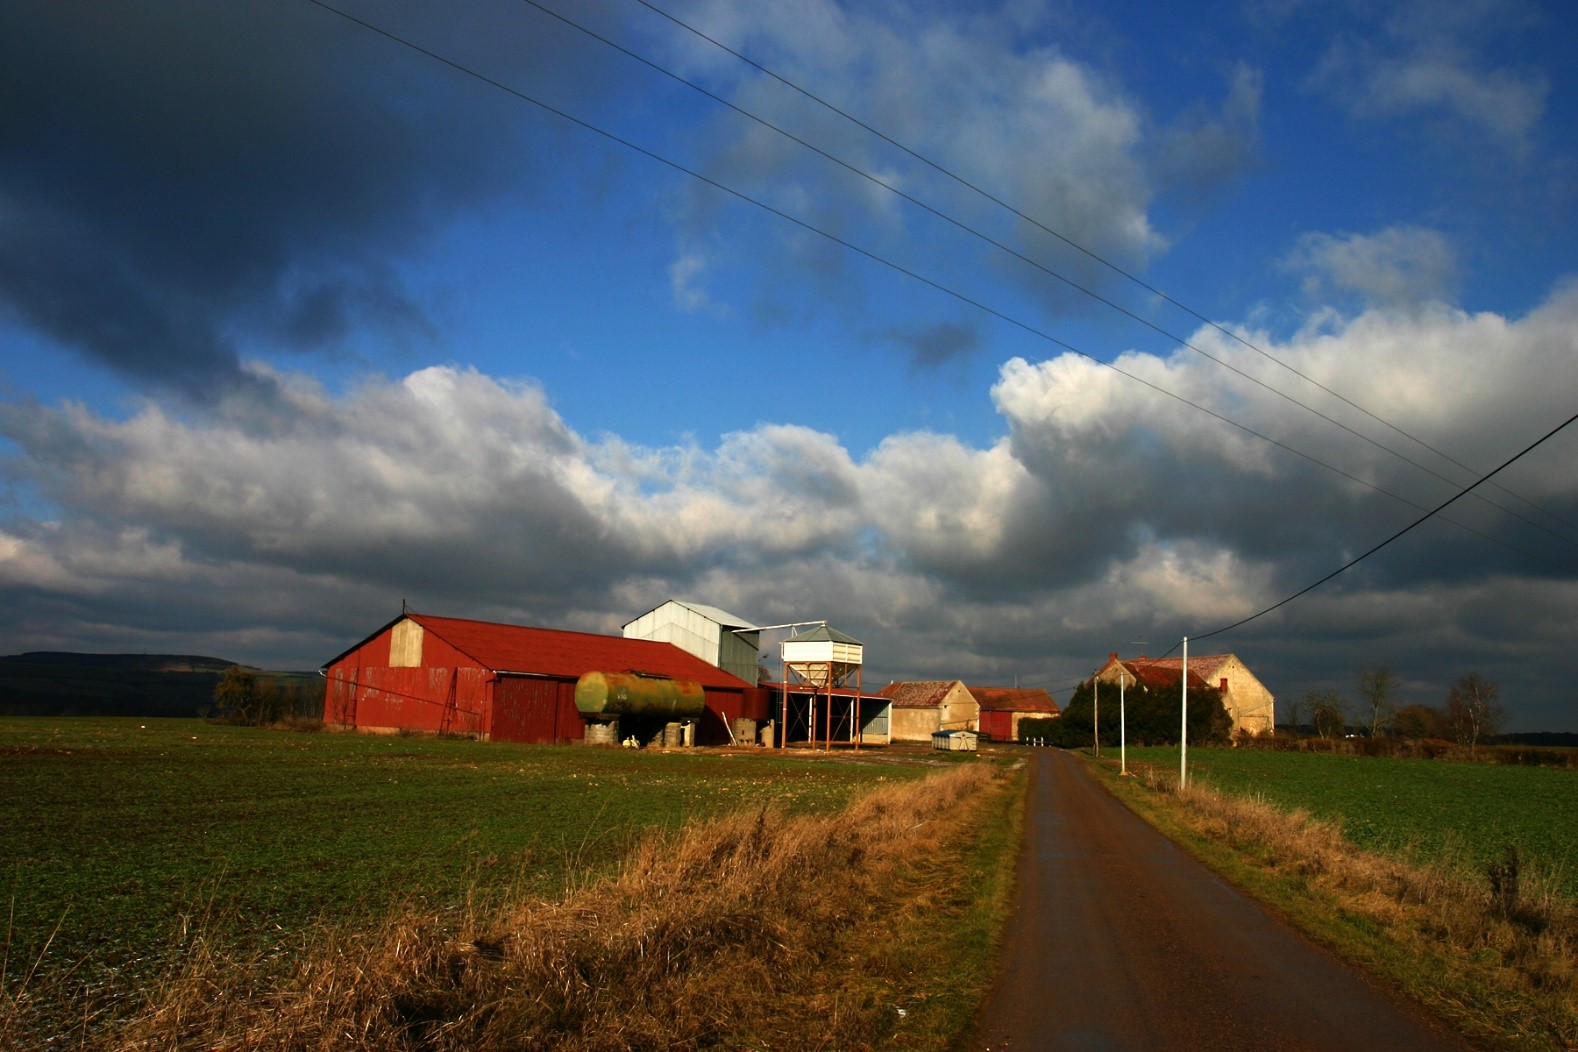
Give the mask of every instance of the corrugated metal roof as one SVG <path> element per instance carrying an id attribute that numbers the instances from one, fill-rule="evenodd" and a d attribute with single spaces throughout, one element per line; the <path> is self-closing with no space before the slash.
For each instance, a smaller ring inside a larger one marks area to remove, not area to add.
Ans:
<path id="1" fill-rule="evenodd" d="M 857 692 L 852 685 L 836 686 L 831 690 L 835 698 L 846 699 L 857 697 L 863 700 L 876 701 L 891 701 L 886 695 L 881 693 Z M 826 687 L 816 687 L 801 683 L 790 684 L 789 690 L 791 694 L 803 696 L 815 692 L 825 697 L 827 693 Z M 757 686 L 779 696 L 780 700 L 785 687 L 783 683 L 764 679 L 758 682 Z"/>
<path id="2" fill-rule="evenodd" d="M 798 633 L 790 637 L 788 641 L 829 641 L 857 645 L 861 645 L 859 641 L 842 632 L 827 625 L 822 625 L 804 632 Z"/>
<path id="3" fill-rule="evenodd" d="M 670 603 L 683 607 L 711 620 L 726 628 L 757 630 L 759 626 L 745 619 L 714 606 L 675 599 L 671 599 L 626 623 L 627 626 Z"/>
<path id="4" fill-rule="evenodd" d="M 1046 690 L 1037 688 L 1012 688 L 967 686 L 967 688 L 983 711 L 1016 712 L 1036 712 L 1057 715 L 1061 710 Z"/>
<path id="5" fill-rule="evenodd" d="M 716 622 L 723 627 L 729 628 L 758 629 L 757 625 L 747 620 L 715 606 L 678 600 L 674 602 Z"/>
<path id="6" fill-rule="evenodd" d="M 668 643 L 568 631 L 408 613 L 411 620 L 490 670 L 574 679 L 589 671 L 639 672 L 695 680 L 708 689 L 743 689 L 750 684 Z"/>

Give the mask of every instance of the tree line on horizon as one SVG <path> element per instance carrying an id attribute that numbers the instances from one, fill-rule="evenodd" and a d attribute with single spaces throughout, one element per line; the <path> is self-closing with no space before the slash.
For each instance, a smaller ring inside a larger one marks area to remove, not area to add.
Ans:
<path id="1" fill-rule="evenodd" d="M 1356 672 L 1357 698 L 1352 700 L 1337 690 L 1312 691 L 1287 703 L 1288 727 L 1295 734 L 1306 732 L 1329 740 L 1357 732 L 1373 738 L 1388 737 L 1447 740 L 1471 748 L 1498 735 L 1505 727 L 1507 715 L 1497 683 L 1473 671 L 1454 681 L 1440 707 L 1417 703 L 1401 706 L 1397 704 L 1398 676 L 1385 664 L 1362 667 Z"/>

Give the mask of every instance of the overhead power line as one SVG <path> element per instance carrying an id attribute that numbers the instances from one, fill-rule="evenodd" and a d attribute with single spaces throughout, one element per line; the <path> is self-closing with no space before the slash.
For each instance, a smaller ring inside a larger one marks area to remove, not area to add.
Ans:
<path id="1" fill-rule="evenodd" d="M 1577 413 L 1557 426 L 1491 471 L 1483 475 L 1471 484 L 1360 555 L 1302 589 L 1246 618 L 1210 632 L 1190 637 L 1197 641 L 1225 633 L 1258 619 L 1289 603 L 1347 571 L 1402 537 L 1471 492 L 1578 420 Z"/>
<path id="2" fill-rule="evenodd" d="M 648 0 L 634 2 L 875 137 L 1106 268 L 1399 435 L 1473 476 L 1475 469 L 1328 386 L 1091 249 L 1083 245 L 970 180 L 792 80 L 713 37 Z M 1198 348 L 1189 341 L 1172 334 L 1143 317 L 995 242 L 991 243 L 1113 309 L 1179 343 L 1415 467 L 1455 486 L 1459 483 L 1423 465 Z M 734 109 L 855 172 L 853 167 L 681 77 L 584 28 L 577 28 Z M 1492 487 L 1563 526 L 1578 531 L 1578 525 L 1494 482 Z M 964 226 L 868 173 L 856 172 L 957 226 Z M 1564 541 L 1574 542 L 1482 496 L 1478 498 Z M 523 0 L 571 25 L 576 25 L 532 0 Z M 967 227 L 978 237 L 987 237 Z"/>
<path id="3" fill-rule="evenodd" d="M 1023 253 L 1009 245 L 948 214 L 886 180 L 806 140 L 778 124 L 751 111 L 536 0 L 521 0 L 522 3 L 725 107 L 973 237 L 1140 324 L 1356 438 L 1453 487 L 1461 483 L 1363 433 L 1196 345 L 1188 338 L 1180 336 Z M 1477 499 L 1569 545 L 1578 546 L 1578 541 L 1479 494 Z"/>
<path id="4" fill-rule="evenodd" d="M 772 205 L 551 104 L 382 27 L 319 0 L 306 2 L 518 99 L 813 234 L 1033 336 L 1112 371 L 1144 387 L 1202 413 L 1267 444 L 1280 449 L 1351 482 L 1419 510 L 1423 506 L 1113 364 L 1024 321 Z M 1443 515 L 1443 520 L 1468 532 L 1539 562 L 1542 558 Z"/>

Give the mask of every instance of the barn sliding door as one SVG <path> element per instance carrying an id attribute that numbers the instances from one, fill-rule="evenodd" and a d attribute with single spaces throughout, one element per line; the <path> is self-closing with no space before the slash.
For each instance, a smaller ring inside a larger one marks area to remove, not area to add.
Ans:
<path id="1" fill-rule="evenodd" d="M 523 677 L 503 677 L 495 684 L 495 710 L 491 736 L 493 740 L 535 743 L 553 743 L 557 737 L 556 712 L 558 706 L 559 684 L 553 680 Z"/>

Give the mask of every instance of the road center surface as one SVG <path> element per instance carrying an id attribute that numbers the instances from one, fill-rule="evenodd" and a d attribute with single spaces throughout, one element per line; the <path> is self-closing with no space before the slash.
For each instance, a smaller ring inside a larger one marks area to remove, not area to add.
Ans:
<path id="1" fill-rule="evenodd" d="M 994 1050 L 1217 1049 L 1468 1049 L 1464 1040 L 1309 941 L 1146 824 L 1105 791 L 1072 755 L 1056 749 L 1035 749 L 1017 891 L 997 986 L 983 1010 L 973 1048 Z"/>

